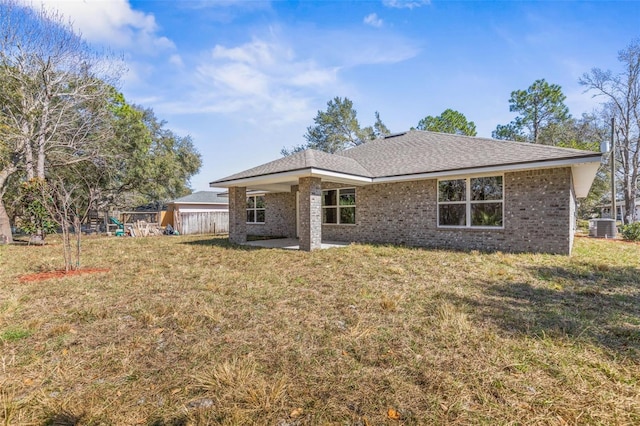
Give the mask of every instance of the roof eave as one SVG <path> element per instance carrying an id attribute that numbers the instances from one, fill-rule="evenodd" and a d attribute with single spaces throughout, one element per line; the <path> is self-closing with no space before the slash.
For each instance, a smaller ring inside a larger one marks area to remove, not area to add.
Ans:
<path id="1" fill-rule="evenodd" d="M 228 205 L 228 202 L 223 201 L 217 202 L 189 202 L 173 201 L 166 204 L 171 204 L 192 205 L 218 205 L 216 204 L 224 205 Z"/>
<path id="2" fill-rule="evenodd" d="M 237 179 L 221 180 L 210 182 L 210 187 L 222 187 L 226 188 L 240 186 L 248 187 L 254 185 L 276 184 L 304 177 L 312 177 L 327 178 L 335 180 L 342 180 L 354 183 L 364 184 L 371 183 L 372 178 L 368 177 L 339 172 L 312 167 L 300 169 L 268 174 L 253 176 Z"/>

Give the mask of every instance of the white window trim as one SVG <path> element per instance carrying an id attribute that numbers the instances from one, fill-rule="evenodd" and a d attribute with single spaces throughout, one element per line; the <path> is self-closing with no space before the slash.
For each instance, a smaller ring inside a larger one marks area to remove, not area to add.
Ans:
<path id="1" fill-rule="evenodd" d="M 437 216 L 436 222 L 437 228 L 448 229 L 460 229 L 499 230 L 504 229 L 505 221 L 505 214 L 504 210 L 505 202 L 505 183 L 504 174 L 483 174 L 479 175 L 472 175 L 443 178 L 437 180 L 436 204 Z M 471 204 L 495 203 L 500 202 L 502 206 L 502 226 L 471 226 Z M 481 178 L 484 177 L 502 177 L 502 198 L 499 200 L 471 200 L 471 189 L 470 180 L 476 178 Z M 466 181 L 465 188 L 465 201 L 447 201 L 441 202 L 439 199 L 440 185 L 438 184 L 442 181 L 461 180 L 463 179 Z M 462 204 L 466 205 L 465 214 L 466 225 L 440 225 L 440 204 L 452 205 L 455 204 Z"/>
<path id="2" fill-rule="evenodd" d="M 324 213 L 324 208 L 336 208 L 337 218 L 336 216 L 337 223 L 329 223 L 321 222 L 322 226 L 338 226 L 355 226 L 357 223 L 340 223 L 340 208 L 352 208 L 356 209 L 356 218 L 357 216 L 357 191 L 356 187 L 344 187 L 342 188 L 331 188 L 323 189 L 322 193 L 329 191 L 337 191 L 336 199 L 337 205 L 321 205 L 322 213 Z M 354 205 L 340 206 L 339 203 L 340 195 L 340 191 L 350 189 L 354 189 L 354 195 L 356 199 L 356 203 Z M 322 214 L 322 218 L 324 218 L 324 214 Z M 324 200 L 324 193 L 322 196 Z"/>
<path id="3" fill-rule="evenodd" d="M 246 207 L 245 212 L 245 217 L 246 215 L 246 211 L 254 211 L 254 218 L 257 218 L 257 211 L 261 211 L 259 210 L 265 211 L 265 221 L 266 219 L 266 208 L 260 208 L 254 207 L 257 205 L 257 201 L 256 198 L 259 197 L 264 197 L 264 194 L 258 194 L 256 195 L 249 195 L 246 197 L 247 199 L 252 198 L 254 198 L 254 206 L 253 208 Z M 260 222 L 256 221 L 250 222 L 248 221 L 245 223 L 250 224 L 263 224 L 266 222 Z"/>

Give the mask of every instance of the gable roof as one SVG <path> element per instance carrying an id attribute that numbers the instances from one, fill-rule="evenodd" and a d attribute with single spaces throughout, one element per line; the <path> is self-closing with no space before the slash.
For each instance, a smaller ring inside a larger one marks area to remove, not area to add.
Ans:
<path id="1" fill-rule="evenodd" d="M 551 167 L 572 167 L 576 182 L 580 179 L 580 185 L 576 185 L 576 192 L 587 193 L 600 162 L 602 153 L 518 142 L 415 130 L 411 130 L 365 143 L 359 146 L 332 154 L 310 149 L 246 170 L 210 183 L 210 185 L 223 187 L 242 186 L 265 190 L 286 191 L 287 185 L 297 184 L 297 178 L 305 176 L 314 176 L 338 182 L 363 185 L 372 183 L 431 178 L 464 174 Z M 584 175 L 577 180 L 577 171 Z"/>
<path id="2" fill-rule="evenodd" d="M 220 197 L 221 192 L 205 191 L 199 191 L 191 194 L 174 200 L 169 203 L 172 204 L 228 204 L 228 197 Z"/>

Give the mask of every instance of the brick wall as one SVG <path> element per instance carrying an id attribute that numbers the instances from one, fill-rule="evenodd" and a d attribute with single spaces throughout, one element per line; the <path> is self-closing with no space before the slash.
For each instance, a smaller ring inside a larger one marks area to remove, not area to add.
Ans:
<path id="1" fill-rule="evenodd" d="M 561 168 L 504 173 L 504 229 L 447 229 L 437 228 L 437 179 L 365 186 L 356 188 L 356 225 L 322 225 L 322 240 L 329 241 L 388 243 L 437 248 L 496 250 L 512 252 L 537 252 L 569 254 L 572 246 L 575 205 L 575 199 L 571 189 L 571 172 L 569 167 Z M 247 225 L 247 233 L 262 235 L 295 236 L 295 186 L 290 193 L 268 194 L 266 200 L 266 223 L 262 225 Z M 323 182 L 322 189 L 338 188 L 348 186 Z"/>
<path id="2" fill-rule="evenodd" d="M 320 248 L 321 244 L 322 215 L 321 204 L 322 186 L 320 178 L 309 177 L 299 179 L 299 239 L 299 246 L 301 250 L 311 250 Z"/>
<path id="3" fill-rule="evenodd" d="M 508 173 L 504 175 L 505 194 L 504 207 L 504 229 L 447 229 L 437 228 L 437 179 L 430 180 L 371 185 L 357 188 L 356 203 L 356 225 L 323 225 L 323 240 L 403 244 L 413 246 L 440 248 L 494 250 L 514 252 L 537 252 L 570 254 L 572 239 L 572 212 L 573 196 L 571 192 L 571 168 L 561 168 Z"/>
<path id="4" fill-rule="evenodd" d="M 233 243 L 240 244 L 246 242 L 246 188 L 242 187 L 231 187 L 229 190 L 229 240 Z"/>
<path id="5" fill-rule="evenodd" d="M 265 224 L 246 224 L 247 235 L 263 236 L 282 237 L 296 238 L 296 193 L 294 191 L 286 193 L 271 193 L 265 194 Z"/>

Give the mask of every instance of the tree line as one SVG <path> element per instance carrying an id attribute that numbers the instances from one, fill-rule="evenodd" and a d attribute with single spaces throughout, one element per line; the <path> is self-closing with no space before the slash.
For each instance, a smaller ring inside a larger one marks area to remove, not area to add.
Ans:
<path id="1" fill-rule="evenodd" d="M 584 73 L 578 82 L 587 92 L 603 100 L 600 108 L 590 113 L 584 113 L 579 117 L 573 117 L 565 103 L 566 97 L 559 85 L 550 83 L 543 79 L 536 80 L 526 89 L 512 91 L 508 103 L 510 112 L 518 113 L 514 120 L 506 124 L 498 124 L 492 134 L 492 138 L 586 150 L 599 151 L 600 143 L 609 139 L 612 129 L 615 140 L 616 178 L 619 183 L 616 196 L 623 198 L 625 209 L 624 224 L 638 221 L 635 207 L 640 169 L 640 40 L 635 40 L 617 54 L 621 69 L 617 72 L 596 68 Z M 327 103 L 327 111 L 318 111 L 313 125 L 308 127 L 304 137 L 307 143 L 291 148 L 283 148 L 281 152 L 285 156 L 310 148 L 332 153 L 359 145 L 385 136 L 391 133 L 376 111 L 373 126 L 361 127 L 351 99 L 336 97 Z M 477 136 L 475 123 L 459 111 L 447 109 L 437 116 L 427 116 L 420 120 L 414 129 L 470 136 Z M 602 164 L 589 195 L 580 205 L 581 214 L 586 215 L 595 212 L 597 205 L 607 201 L 610 165 Z M 612 118 L 615 125 L 611 129 Z"/>
<path id="2" fill-rule="evenodd" d="M 58 13 L 21 6 L 12 0 L 0 1 L 0 233 L 8 243 L 12 240 L 11 224 L 21 217 L 22 225 L 38 233 L 44 232 L 52 219 L 64 230 L 80 224 L 90 210 L 117 208 L 177 197 L 190 193 L 189 180 L 201 167 L 201 157 L 189 136 L 183 137 L 176 134 L 148 108 L 130 104 L 116 88 L 123 70 L 120 59 L 112 55 L 92 49 Z"/>

